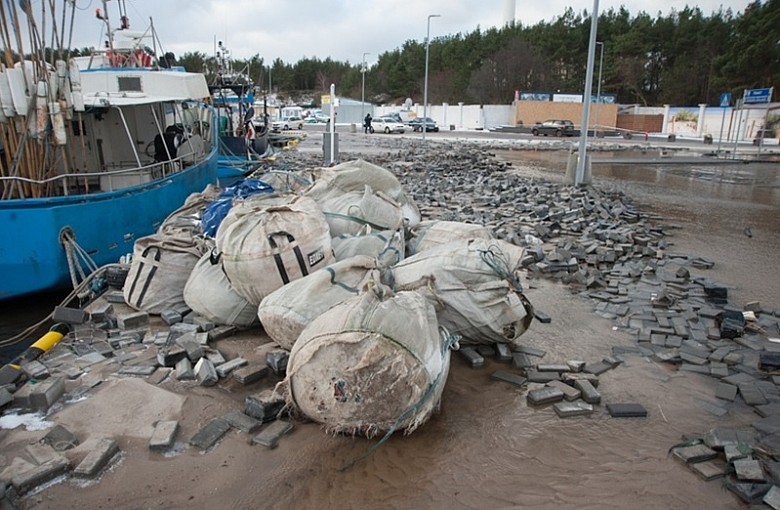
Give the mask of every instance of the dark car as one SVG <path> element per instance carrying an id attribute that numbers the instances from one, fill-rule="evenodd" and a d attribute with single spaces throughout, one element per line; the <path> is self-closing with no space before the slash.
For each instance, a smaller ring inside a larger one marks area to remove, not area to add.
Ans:
<path id="1" fill-rule="evenodd" d="M 559 137 L 566 136 L 575 136 L 577 132 L 572 121 L 568 120 L 547 120 L 534 126 L 531 131 L 534 136 L 542 135 L 547 136 L 551 135 Z"/>
<path id="2" fill-rule="evenodd" d="M 419 131 L 421 132 L 424 126 L 427 132 L 438 132 L 439 128 L 436 124 L 434 120 L 428 117 L 419 117 L 413 119 L 408 122 L 408 124 L 415 132 Z"/>

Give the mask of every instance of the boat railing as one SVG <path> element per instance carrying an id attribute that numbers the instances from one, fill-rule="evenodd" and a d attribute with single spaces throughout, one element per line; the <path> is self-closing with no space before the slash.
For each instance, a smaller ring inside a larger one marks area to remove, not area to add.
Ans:
<path id="1" fill-rule="evenodd" d="M 107 166 L 108 170 L 97 172 L 69 173 L 62 174 L 43 179 L 34 179 L 18 176 L 0 176 L 0 182 L 4 187 L 18 183 L 24 183 L 42 186 L 54 183 L 61 183 L 63 195 L 69 196 L 71 187 L 86 189 L 88 194 L 90 189 L 89 178 L 99 178 L 100 182 L 99 191 L 113 191 L 153 181 L 181 171 L 185 166 L 183 159 L 187 156 L 180 156 L 168 161 L 158 162 L 147 165 L 111 170 L 114 166 L 124 166 L 121 161 Z"/>

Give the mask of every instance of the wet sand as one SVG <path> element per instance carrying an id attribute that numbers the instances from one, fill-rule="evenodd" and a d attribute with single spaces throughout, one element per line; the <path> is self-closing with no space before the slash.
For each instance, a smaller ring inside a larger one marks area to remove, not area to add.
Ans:
<path id="1" fill-rule="evenodd" d="M 124 458 L 96 483 L 85 487 L 68 480 L 22 500 L 22 509 L 121 508 L 197 508 L 252 509 L 261 508 L 490 509 L 510 508 L 565 509 L 640 508 L 644 509 L 745 508 L 719 481 L 705 482 L 667 454 L 684 434 L 702 433 L 713 427 L 733 427 L 753 421 L 752 409 L 735 402 L 727 416 L 717 418 L 703 409 L 696 399 L 713 400 L 716 380 L 635 356 L 600 377 L 603 402 L 639 402 L 650 411 L 647 419 L 610 419 L 603 404 L 589 417 L 559 419 L 550 406 L 532 410 L 525 403 L 526 391 L 490 379 L 491 372 L 507 367 L 489 359 L 484 369 L 471 369 L 455 354 L 443 397 L 441 413 L 408 437 L 394 436 L 376 451 L 344 471 L 340 469 L 364 455 L 374 442 L 359 438 L 326 435 L 317 424 L 301 423 L 273 451 L 249 443 L 249 436 L 232 430 L 214 449 L 204 454 L 190 447 L 168 457 L 148 451 L 148 423 L 158 419 L 180 419 L 182 441 L 190 437 L 211 418 L 242 407 L 246 390 L 235 385 L 206 388 L 166 380 L 157 391 L 184 394 L 183 399 L 166 393 L 168 406 L 147 406 L 135 425 L 131 415 L 118 422 L 111 412 L 74 413 L 70 427 L 79 436 L 98 430 L 107 435 L 116 434 Z M 771 188 L 769 204 L 754 199 L 741 188 L 644 169 L 629 174 L 603 175 L 594 167 L 596 176 L 632 195 L 641 206 L 682 227 L 672 236 L 673 250 L 711 258 L 717 265 L 706 276 L 735 286 L 732 294 L 738 303 L 759 298 L 766 306 L 780 309 L 779 279 L 771 264 L 778 250 L 777 187 Z M 552 324 L 534 322 L 523 338 L 524 343 L 549 352 L 543 361 L 551 363 L 577 359 L 594 362 L 610 354 L 611 347 L 635 345 L 633 338 L 613 328 L 613 322 L 594 316 L 592 305 L 560 284 L 535 279 L 527 293 L 532 303 L 552 317 Z M 4 461 L 43 433 L 0 430 Z M 265 337 L 245 335 L 218 343 L 227 354 L 251 357 Z M 92 397 L 119 408 L 131 400 L 131 389 L 99 385 Z M 523 166 L 513 157 L 518 172 L 560 179 L 560 166 L 532 162 Z M 742 210 L 750 220 L 753 238 L 744 236 Z M 251 387 L 250 394 L 273 384 L 270 378 Z"/>

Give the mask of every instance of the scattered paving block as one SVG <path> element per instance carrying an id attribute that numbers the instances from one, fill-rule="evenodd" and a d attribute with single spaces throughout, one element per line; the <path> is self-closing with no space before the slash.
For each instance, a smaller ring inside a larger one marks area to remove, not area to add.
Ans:
<path id="1" fill-rule="evenodd" d="M 751 458 L 752 459 L 745 459 L 735 460 L 733 463 L 736 475 L 738 480 L 746 482 L 761 482 L 765 481 L 764 474 L 759 461 Z"/>
<path id="2" fill-rule="evenodd" d="M 706 481 L 710 481 L 715 479 L 725 477 L 725 467 L 722 462 L 715 460 L 710 460 L 691 464 L 689 464 L 690 469 Z"/>
<path id="3" fill-rule="evenodd" d="M 736 495 L 744 502 L 748 504 L 760 502 L 765 495 L 771 489 L 772 485 L 767 483 L 727 483 L 726 487 Z"/>
<path id="4" fill-rule="evenodd" d="M 250 365 L 233 371 L 233 376 L 235 380 L 241 384 L 246 385 L 252 384 L 267 376 L 269 369 L 267 366 Z"/>
<path id="5" fill-rule="evenodd" d="M 728 414 L 728 410 L 717 403 L 712 402 L 708 400 L 698 398 L 694 398 L 694 400 L 700 408 L 716 416 L 720 417 L 724 416 Z"/>
<path id="6" fill-rule="evenodd" d="M 293 428 L 293 424 L 290 422 L 277 420 L 267 426 L 253 438 L 253 442 L 264 446 L 270 449 L 272 449 L 276 447 L 280 438 L 290 432 Z"/>
<path id="7" fill-rule="evenodd" d="M 186 356 L 176 363 L 175 370 L 175 378 L 178 380 L 191 380 L 195 379 L 195 373 L 194 373 L 191 361 Z"/>
<path id="8" fill-rule="evenodd" d="M 543 387 L 528 392 L 527 397 L 527 401 L 529 405 L 536 406 L 562 401 L 565 395 L 560 389 L 552 387 Z"/>
<path id="9" fill-rule="evenodd" d="M 541 350 L 526 346 L 522 345 L 518 345 L 515 349 L 515 352 L 517 352 L 537 357 L 543 357 L 546 355 L 546 351 Z"/>
<path id="10" fill-rule="evenodd" d="M 86 368 L 104 361 L 107 359 L 104 356 L 97 352 L 91 352 L 87 354 L 79 357 L 76 362 L 81 368 Z"/>
<path id="11" fill-rule="evenodd" d="M 730 401 L 734 401 L 736 397 L 738 388 L 736 386 L 722 382 L 719 382 L 715 394 L 716 398 Z"/>
<path id="12" fill-rule="evenodd" d="M 460 357 L 472 368 L 479 368 L 484 366 L 485 361 L 483 356 L 479 354 L 475 348 L 470 346 L 462 347 L 457 351 Z M 269 356 L 272 353 L 268 353 Z"/>
<path id="13" fill-rule="evenodd" d="M 182 315 L 178 311 L 170 309 L 165 309 L 160 314 L 161 319 L 169 326 L 178 323 L 182 321 Z"/>
<path id="14" fill-rule="evenodd" d="M 86 455 L 86 456 L 72 472 L 73 476 L 79 478 L 95 478 L 100 472 L 119 451 L 119 448 L 115 440 L 108 438 L 104 438 L 99 440 L 95 448 Z"/>
<path id="15" fill-rule="evenodd" d="M 538 364 L 535 369 L 540 372 L 568 372 L 570 367 L 566 364 Z"/>
<path id="16" fill-rule="evenodd" d="M 0 410 L 12 403 L 14 399 L 13 395 L 9 391 L 4 388 L 0 388 Z"/>
<path id="17" fill-rule="evenodd" d="M 691 464 L 711 460 L 717 457 L 717 452 L 714 450 L 703 444 L 696 444 L 689 446 L 683 446 L 672 449 L 673 455 L 687 464 Z"/>
<path id="18" fill-rule="evenodd" d="M 216 367 L 216 372 L 220 378 L 224 378 L 228 376 L 234 370 L 243 366 L 247 365 L 248 361 L 244 358 L 238 357 Z"/>
<path id="19" fill-rule="evenodd" d="M 189 333 L 193 333 L 193 334 L 198 332 L 198 327 L 195 325 L 182 322 L 178 322 L 170 326 L 169 331 L 171 338 L 175 340 L 176 339 L 184 335 Z"/>
<path id="20" fill-rule="evenodd" d="M 42 442 L 33 444 L 29 444 L 24 449 L 37 465 L 39 465 L 52 460 L 53 460 L 61 455 L 49 445 Z"/>
<path id="21" fill-rule="evenodd" d="M 521 387 L 525 385 L 527 381 L 525 377 L 506 371 L 500 370 L 492 373 L 491 376 L 493 379 L 505 382 Z"/>
<path id="22" fill-rule="evenodd" d="M 581 391 L 582 399 L 586 402 L 592 404 L 600 404 L 601 400 L 601 395 L 591 383 L 590 381 L 582 379 L 578 379 L 574 381 L 574 387 Z"/>
<path id="23" fill-rule="evenodd" d="M 551 319 L 550 316 L 540 310 L 534 309 L 534 317 L 541 323 L 546 324 L 551 323 Z"/>
<path id="24" fill-rule="evenodd" d="M 534 366 L 534 364 L 528 355 L 523 353 L 514 353 L 512 356 L 512 365 L 515 369 L 522 370 Z"/>
<path id="25" fill-rule="evenodd" d="M 773 509 L 776 510 L 780 510 L 780 489 L 774 484 L 769 491 L 764 496 L 762 501 Z"/>
<path id="26" fill-rule="evenodd" d="M 117 324 L 120 329 L 124 330 L 135 329 L 147 325 L 149 321 L 149 316 L 147 312 L 138 311 L 134 313 L 117 315 Z"/>
<path id="27" fill-rule="evenodd" d="M 245 397 L 245 414 L 264 422 L 268 422 L 274 420 L 285 405 L 285 401 L 282 396 L 269 389 L 257 394 Z"/>
<path id="28" fill-rule="evenodd" d="M 593 405 L 581 401 L 576 401 L 572 402 L 558 402 L 553 405 L 553 407 L 557 415 L 562 418 L 589 415 L 593 413 Z"/>
<path id="29" fill-rule="evenodd" d="M 57 322 L 62 322 L 70 324 L 82 324 L 87 321 L 88 315 L 86 311 L 81 309 L 61 306 L 56 306 L 53 313 L 52 321 Z"/>
<path id="30" fill-rule="evenodd" d="M 729 373 L 728 366 L 726 363 L 721 362 L 711 361 L 710 364 L 710 375 L 719 378 L 728 377 Z"/>
<path id="31" fill-rule="evenodd" d="M 154 385 L 158 385 L 164 381 L 170 374 L 174 369 L 167 367 L 158 367 L 153 373 L 147 380 L 147 382 Z"/>
<path id="32" fill-rule="evenodd" d="M 763 417 L 780 414 L 780 403 L 775 402 L 764 405 L 756 406 L 755 405 L 754 409 L 759 415 Z"/>
<path id="33" fill-rule="evenodd" d="M 114 350 L 108 342 L 103 341 L 93 342 L 92 346 L 93 350 L 102 356 L 108 358 L 114 356 Z"/>
<path id="34" fill-rule="evenodd" d="M 586 364 L 586 362 L 585 361 L 577 360 L 570 360 L 565 363 L 568 365 L 570 371 L 579 373 L 583 370 Z"/>
<path id="35" fill-rule="evenodd" d="M 560 374 L 557 372 L 540 372 L 536 370 L 526 369 L 526 375 L 529 382 L 545 384 L 555 380 L 560 380 Z"/>
<path id="36" fill-rule="evenodd" d="M 547 386 L 557 388 L 563 392 L 564 396 L 567 401 L 574 401 L 580 398 L 581 394 L 581 391 L 568 384 L 561 381 L 552 381 L 548 383 L 547 382 Z"/>
<path id="37" fill-rule="evenodd" d="M 753 406 L 756 405 L 762 405 L 767 404 L 767 400 L 761 391 L 756 386 L 754 383 L 743 383 L 738 385 L 739 392 L 746 404 Z"/>
<path id="38" fill-rule="evenodd" d="M 175 343 L 185 350 L 186 356 L 191 362 L 195 363 L 204 356 L 205 352 L 203 347 L 195 338 L 194 334 L 188 333 L 177 339 Z"/>
<path id="39" fill-rule="evenodd" d="M 750 445 L 755 444 L 756 436 L 756 431 L 750 428 L 740 429 L 715 428 L 710 430 L 704 435 L 703 439 L 706 445 L 717 450 L 722 449 L 729 444 L 745 444 Z"/>
<path id="40" fill-rule="evenodd" d="M 32 361 L 21 362 L 21 368 L 25 373 L 29 379 L 42 380 L 48 378 L 50 375 L 49 369 L 43 363 L 34 360 Z"/>
<path id="41" fill-rule="evenodd" d="M 610 364 L 602 362 L 594 363 L 593 364 L 589 363 L 585 365 L 584 371 L 598 376 L 613 368 Z"/>
<path id="42" fill-rule="evenodd" d="M 40 440 L 52 447 L 55 451 L 60 452 L 70 449 L 80 444 L 78 438 L 64 427 L 61 425 L 56 425 Z"/>
<path id="43" fill-rule="evenodd" d="M 191 445 L 203 451 L 207 450 L 217 443 L 231 427 L 226 421 L 221 418 L 215 418 L 208 423 L 191 438 L 189 442 Z"/>
<path id="44" fill-rule="evenodd" d="M 109 291 L 104 294 L 105 299 L 110 303 L 120 303 L 125 304 L 125 300 L 124 295 L 122 291 Z"/>
<path id="45" fill-rule="evenodd" d="M 591 383 L 591 385 L 596 389 L 599 385 L 599 381 L 598 376 L 593 374 L 583 373 L 563 373 L 561 376 L 561 380 L 567 384 L 574 385 L 574 381 L 579 380 L 585 380 Z"/>
<path id="46" fill-rule="evenodd" d="M 60 476 L 66 474 L 70 467 L 69 461 L 65 457 L 61 456 L 52 460 L 11 478 L 11 484 L 19 495 L 23 495 L 39 486 L 51 481 Z"/>
<path id="47" fill-rule="evenodd" d="M 97 323 L 105 321 L 113 314 L 113 305 L 109 302 L 103 301 L 95 304 L 92 308 L 90 312 L 90 321 Z"/>
<path id="48" fill-rule="evenodd" d="M 65 385 L 64 378 L 58 377 L 54 377 L 46 380 L 32 386 L 29 396 L 29 405 L 33 410 L 45 412 L 65 394 Z"/>
<path id="49" fill-rule="evenodd" d="M 776 415 L 772 415 L 753 421 L 751 425 L 754 429 L 761 433 L 766 434 L 774 434 L 780 432 L 780 416 Z"/>
<path id="50" fill-rule="evenodd" d="M 167 367 L 173 367 L 183 358 L 187 357 L 187 350 L 175 343 L 170 345 L 159 346 L 157 352 L 156 360 L 159 365 Z"/>
<path id="51" fill-rule="evenodd" d="M 239 330 L 234 326 L 220 326 L 208 331 L 208 337 L 209 341 L 215 341 L 235 335 Z"/>
<path id="52" fill-rule="evenodd" d="M 216 349 L 210 349 L 205 352 L 205 357 L 210 361 L 216 366 L 218 366 L 226 362 L 226 360 L 220 351 Z"/>
<path id="53" fill-rule="evenodd" d="M 211 386 L 217 383 L 219 379 L 214 364 L 206 358 L 201 358 L 196 364 L 194 368 L 195 376 L 201 386 Z"/>
<path id="54" fill-rule="evenodd" d="M 748 457 L 752 454 L 752 449 L 749 445 L 736 443 L 734 444 L 728 444 L 724 445 L 724 455 L 727 462 L 732 462 L 736 460 L 744 459 Z"/>
<path id="55" fill-rule="evenodd" d="M 168 421 L 160 421 L 156 424 L 149 443 L 149 448 L 152 450 L 164 450 L 169 448 L 174 444 L 175 438 L 179 428 L 178 422 L 174 420 Z"/>
<path id="56" fill-rule="evenodd" d="M 503 362 L 505 363 L 512 362 L 513 358 L 513 354 L 510 349 L 508 345 L 504 343 L 495 343 L 496 358 L 497 362 Z"/>
<path id="57" fill-rule="evenodd" d="M 617 404 L 607 404 L 607 409 L 611 417 L 647 417 L 647 410 L 642 405 L 634 403 L 619 403 Z"/>
<path id="58" fill-rule="evenodd" d="M 205 318 L 201 316 L 194 316 L 192 319 L 194 325 L 196 325 L 201 332 L 208 332 L 214 329 L 216 326 L 214 322 Z"/>
<path id="59" fill-rule="evenodd" d="M 152 375 L 156 371 L 157 367 L 148 365 L 125 365 L 116 373 L 123 375 L 146 377 Z"/>
<path id="60" fill-rule="evenodd" d="M 240 411 L 231 411 L 222 417 L 230 426 L 248 434 L 253 434 L 259 430 L 263 423 L 259 420 L 248 415 Z"/>

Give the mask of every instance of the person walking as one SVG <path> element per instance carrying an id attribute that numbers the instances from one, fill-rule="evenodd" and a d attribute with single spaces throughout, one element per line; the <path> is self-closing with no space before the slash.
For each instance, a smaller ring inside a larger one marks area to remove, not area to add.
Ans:
<path id="1" fill-rule="evenodd" d="M 371 126 L 372 118 L 370 114 L 371 113 L 367 113 L 365 118 L 364 119 L 364 133 L 368 134 L 371 130 Z"/>

